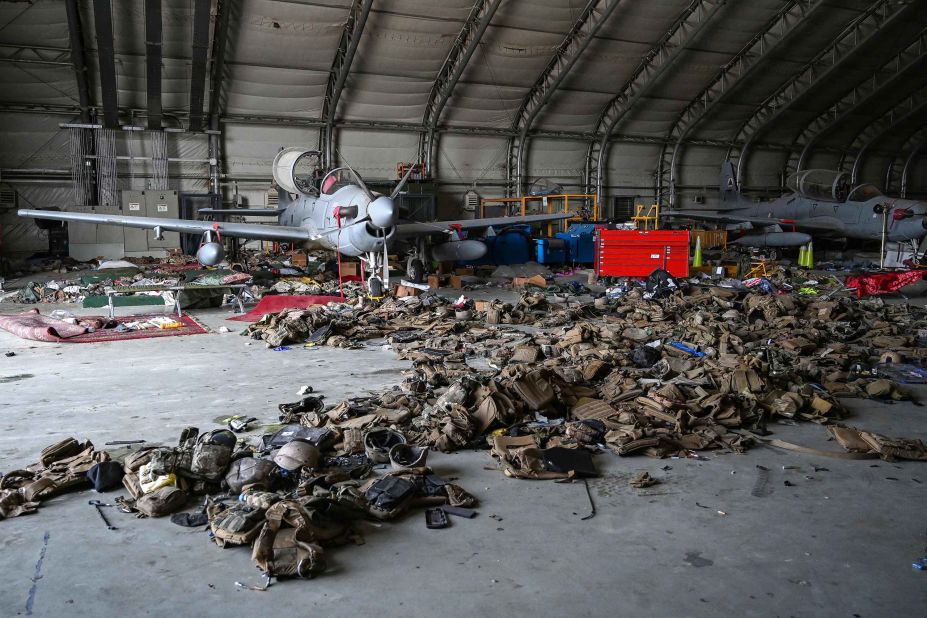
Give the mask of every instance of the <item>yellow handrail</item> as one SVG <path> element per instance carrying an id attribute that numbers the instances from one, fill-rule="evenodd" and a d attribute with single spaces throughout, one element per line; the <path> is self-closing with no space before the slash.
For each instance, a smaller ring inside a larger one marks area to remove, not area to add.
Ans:
<path id="1" fill-rule="evenodd" d="M 559 222 L 560 229 L 565 230 L 568 221 L 583 220 L 599 221 L 599 203 L 597 194 L 556 194 L 544 196 L 527 196 L 504 198 L 480 198 L 480 218 L 486 218 L 486 204 L 495 204 L 502 205 L 505 210 L 503 216 L 525 216 L 529 214 L 551 214 L 556 212 L 573 213 L 570 209 L 570 200 L 574 200 L 574 204 L 581 199 L 584 207 L 588 200 L 592 200 L 592 212 L 583 214 L 581 208 L 572 218 Z M 554 227 L 559 224 L 550 223 L 547 227 L 547 234 L 552 236 Z M 536 202 L 540 202 L 539 207 L 532 207 Z M 562 201 L 562 209 L 557 205 Z"/>
<path id="2" fill-rule="evenodd" d="M 660 204 L 653 204 L 648 207 L 642 204 L 636 204 L 635 209 L 635 214 L 631 219 L 637 229 L 644 230 L 659 230 L 659 220 Z M 645 213 L 645 208 L 647 209 Z"/>

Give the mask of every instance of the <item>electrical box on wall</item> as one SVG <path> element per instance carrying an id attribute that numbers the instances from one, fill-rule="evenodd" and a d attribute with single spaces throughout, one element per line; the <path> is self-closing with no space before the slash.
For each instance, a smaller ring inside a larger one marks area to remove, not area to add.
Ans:
<path id="1" fill-rule="evenodd" d="M 146 191 L 122 191 L 122 215 L 154 218 L 179 218 L 179 206 L 178 195 L 176 191 L 144 190 Z M 151 255 L 151 250 L 161 250 L 180 247 L 179 233 L 175 232 L 163 232 L 163 239 L 157 239 L 153 230 L 125 228 L 125 255 Z"/>
<path id="2" fill-rule="evenodd" d="M 68 224 L 69 240 L 69 254 L 73 259 L 84 260 L 100 257 L 116 259 L 126 256 L 151 256 L 158 257 L 166 255 L 166 250 L 180 247 L 180 238 L 178 232 L 163 232 L 163 238 L 159 241 L 152 230 L 72 222 Z M 142 191 L 124 190 L 121 193 L 121 209 L 109 208 L 105 209 L 97 208 L 91 211 L 96 213 L 138 217 L 179 218 L 178 192 L 149 190 Z"/>

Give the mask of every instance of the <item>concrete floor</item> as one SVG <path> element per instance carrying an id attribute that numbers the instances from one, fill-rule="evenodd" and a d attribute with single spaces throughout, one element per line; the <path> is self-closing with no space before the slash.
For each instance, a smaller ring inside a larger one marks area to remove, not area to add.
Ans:
<path id="1" fill-rule="evenodd" d="M 3 615 L 154 615 L 203 616 L 312 614 L 332 617 L 365 615 L 448 616 L 542 615 L 547 616 L 714 616 L 722 613 L 757 616 L 852 616 L 923 615 L 927 596 L 927 574 L 911 569 L 912 560 L 927 553 L 927 463 L 833 460 L 758 447 L 741 456 L 707 452 L 706 461 L 617 457 L 605 452 L 596 459 L 604 477 L 590 482 L 598 515 L 582 522 L 590 510 L 583 485 L 508 479 L 498 472 L 486 452 L 433 453 L 428 461 L 442 477 L 455 477 L 482 502 L 475 520 L 457 520 L 446 530 L 426 530 L 421 511 L 384 525 L 363 524 L 367 544 L 329 550 L 330 571 L 316 580 L 279 582 L 264 593 L 237 588 L 236 581 L 255 586 L 262 582 L 246 548 L 219 550 L 201 530 L 110 512 L 118 531 L 108 531 L 87 501 L 99 497 L 110 503 L 121 492 L 67 494 L 44 503 L 38 514 L 0 522 L 0 605 Z M 174 441 L 184 425 L 214 428 L 213 417 L 243 412 L 273 422 L 278 402 L 295 400 L 299 385 L 310 383 L 332 401 L 398 382 L 406 365 L 387 350 L 294 349 L 276 353 L 232 333 L 83 345 L 28 343 L 0 330 L 0 470 L 11 470 L 35 461 L 41 448 L 66 436 L 91 439 L 98 447 L 111 440 Z M 891 435 L 927 438 L 927 408 L 850 400 L 853 424 Z M 773 426 L 779 438 L 833 450 L 821 426 Z M 664 482 L 643 491 L 628 488 L 627 477 L 643 469 Z M 196 312 L 208 326 L 242 329 L 222 311 Z M 758 463 L 769 468 L 769 496 L 753 497 Z M 927 387 L 914 391 L 926 399 Z"/>

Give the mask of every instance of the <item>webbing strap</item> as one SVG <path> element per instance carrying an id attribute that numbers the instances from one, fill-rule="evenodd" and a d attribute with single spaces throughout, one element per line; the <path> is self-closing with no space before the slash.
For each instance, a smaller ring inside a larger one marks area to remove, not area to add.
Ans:
<path id="1" fill-rule="evenodd" d="M 742 435 L 745 434 L 750 437 L 765 445 L 801 453 L 838 459 L 857 460 L 878 458 L 878 454 L 874 453 L 861 453 L 829 451 L 803 446 L 777 439 L 771 439 L 763 437 L 748 431 L 744 430 Z"/>

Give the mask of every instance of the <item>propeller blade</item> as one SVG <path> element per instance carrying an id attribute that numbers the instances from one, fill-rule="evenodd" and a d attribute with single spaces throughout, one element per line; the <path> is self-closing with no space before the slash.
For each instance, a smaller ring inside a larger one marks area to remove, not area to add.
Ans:
<path id="1" fill-rule="evenodd" d="M 392 199 L 395 199 L 405 185 L 414 169 L 414 166 L 410 166 L 405 174 L 396 186 L 389 197 Z"/>
<path id="2" fill-rule="evenodd" d="M 384 238 L 383 255 L 383 277 L 384 287 L 387 291 L 389 288 L 389 269 L 388 252 L 388 248 L 387 244 Z"/>
<path id="3" fill-rule="evenodd" d="M 362 189 L 365 193 L 369 200 L 372 201 L 376 198 L 374 195 L 366 185 L 358 173 L 345 161 L 345 165 L 349 171 L 350 171 L 356 182 Z"/>

